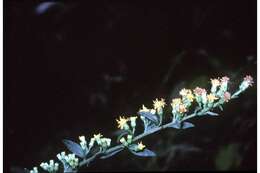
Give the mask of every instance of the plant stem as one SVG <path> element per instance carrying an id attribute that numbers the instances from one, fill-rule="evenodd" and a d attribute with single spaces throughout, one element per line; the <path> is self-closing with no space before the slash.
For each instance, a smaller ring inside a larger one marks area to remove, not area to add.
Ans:
<path id="1" fill-rule="evenodd" d="M 133 143 L 134 142 L 147 136 L 154 133 L 167 128 L 170 127 L 170 126 L 175 124 L 175 122 L 171 122 L 169 123 L 168 123 L 159 127 L 154 128 L 147 132 L 141 134 L 137 136 L 133 139 Z M 79 167 L 83 167 L 82 166 L 89 163 L 102 153 L 100 150 L 99 152 L 98 152 L 89 158 L 84 160 L 79 163 Z M 124 145 L 120 144 L 118 145 L 117 145 L 107 150 L 106 150 L 104 154 L 107 153 L 113 152 L 114 151 L 123 147 L 125 147 Z M 192 114 L 191 114 L 183 118 L 182 121 L 195 117 L 197 114 L 198 113 L 194 113 Z"/>

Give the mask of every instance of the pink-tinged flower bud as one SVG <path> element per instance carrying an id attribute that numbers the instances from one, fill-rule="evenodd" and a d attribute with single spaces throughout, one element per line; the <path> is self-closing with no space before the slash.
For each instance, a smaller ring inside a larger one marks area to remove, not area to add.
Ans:
<path id="1" fill-rule="evenodd" d="M 248 75 L 244 77 L 244 81 L 248 83 L 248 86 L 252 86 L 253 82 L 254 84 L 253 78 L 249 75 Z"/>
<path id="2" fill-rule="evenodd" d="M 253 82 L 253 78 L 249 75 L 248 75 L 244 77 L 244 81 L 241 83 L 239 87 L 241 91 L 243 91 L 249 87 L 249 86 L 253 86 L 251 85 L 255 82 Z"/>
<path id="3" fill-rule="evenodd" d="M 224 95 L 224 101 L 227 102 L 231 99 L 231 94 L 229 92 L 225 92 Z"/>

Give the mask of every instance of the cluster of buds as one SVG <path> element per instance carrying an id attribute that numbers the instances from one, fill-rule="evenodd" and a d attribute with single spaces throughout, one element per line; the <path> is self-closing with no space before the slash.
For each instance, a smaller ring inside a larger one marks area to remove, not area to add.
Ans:
<path id="1" fill-rule="evenodd" d="M 133 137 L 133 135 L 127 135 L 127 139 L 125 139 L 125 137 L 120 138 L 119 142 L 120 140 L 120 144 L 121 143 L 125 146 L 127 146 L 132 143 Z"/>
<path id="2" fill-rule="evenodd" d="M 60 152 L 62 153 L 57 154 L 57 158 L 65 165 L 63 166 L 68 165 L 73 169 L 74 169 L 78 166 L 79 162 L 79 159 L 75 157 L 75 154 L 70 154 L 66 155 L 65 152 Z"/>
<path id="3" fill-rule="evenodd" d="M 195 98 L 200 107 L 202 107 L 202 104 L 205 105 L 207 104 L 207 92 L 204 88 L 196 87 L 193 91 L 195 95 Z"/>
<path id="4" fill-rule="evenodd" d="M 33 167 L 33 169 L 28 172 L 31 173 L 39 173 L 38 170 L 38 168 L 37 167 Z"/>
<path id="5" fill-rule="evenodd" d="M 85 140 L 85 136 L 79 136 L 80 144 L 80 145 L 83 150 L 84 151 L 88 150 L 86 138 Z"/>
<path id="6" fill-rule="evenodd" d="M 94 134 L 94 137 L 90 139 L 89 148 L 90 149 L 94 146 L 95 142 L 103 149 L 104 149 L 108 148 L 111 144 L 111 139 L 109 138 L 104 138 L 102 134 L 98 133 L 100 134 Z"/>
<path id="7" fill-rule="evenodd" d="M 185 89 L 185 88 L 181 90 L 179 94 L 182 96 L 182 101 L 185 106 L 185 107 L 189 107 L 193 101 L 194 99 L 194 95 L 193 95 L 191 90 L 189 89 Z"/>
<path id="8" fill-rule="evenodd" d="M 49 164 L 47 162 L 43 163 L 40 164 L 41 167 L 46 171 L 50 173 L 54 173 L 58 171 L 59 165 L 58 163 L 54 163 L 54 162 L 55 161 L 51 160 L 50 159 Z"/>
<path id="9" fill-rule="evenodd" d="M 219 82 L 220 82 L 220 86 L 218 92 L 217 90 L 216 95 L 219 97 L 223 97 L 224 93 L 227 92 L 228 88 L 228 86 L 229 78 L 225 76 L 220 79 L 221 80 L 217 79 L 214 80 L 219 80 Z M 213 82 L 212 85 L 213 87 Z"/>

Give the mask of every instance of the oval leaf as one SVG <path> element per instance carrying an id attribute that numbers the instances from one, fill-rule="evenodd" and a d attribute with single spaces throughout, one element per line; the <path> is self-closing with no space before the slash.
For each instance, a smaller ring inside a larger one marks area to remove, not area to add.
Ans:
<path id="1" fill-rule="evenodd" d="M 109 153 L 108 154 L 101 157 L 99 158 L 104 159 L 105 159 L 110 157 L 116 154 L 124 149 L 125 148 L 120 148 L 116 150 Z"/>
<path id="2" fill-rule="evenodd" d="M 63 142 L 69 150 L 75 154 L 76 155 L 82 158 L 84 158 L 84 154 L 85 155 L 83 150 L 80 145 L 70 140 L 68 140 L 64 139 Z"/>
<path id="3" fill-rule="evenodd" d="M 149 112 L 146 112 L 142 111 L 137 113 L 139 114 L 139 115 L 144 117 L 157 124 L 159 123 L 159 120 L 157 116 Z"/>
<path id="4" fill-rule="evenodd" d="M 144 149 L 143 151 L 135 152 L 137 151 L 130 150 L 132 153 L 138 156 L 145 157 L 155 157 L 156 155 L 154 152 L 148 149 Z"/>
<path id="5" fill-rule="evenodd" d="M 209 111 L 205 113 L 211 116 L 218 116 L 220 114 L 212 112 Z"/>
<path id="6" fill-rule="evenodd" d="M 185 129 L 194 127 L 195 125 L 189 122 L 183 122 L 182 129 Z"/>

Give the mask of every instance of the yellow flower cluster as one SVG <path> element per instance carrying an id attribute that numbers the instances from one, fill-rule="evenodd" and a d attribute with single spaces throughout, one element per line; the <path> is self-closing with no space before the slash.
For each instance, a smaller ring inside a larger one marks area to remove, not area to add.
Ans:
<path id="1" fill-rule="evenodd" d="M 218 99 L 214 94 L 209 94 L 208 96 L 207 94 L 207 99 L 209 103 L 213 103 L 214 101 Z"/>
<path id="2" fill-rule="evenodd" d="M 189 89 L 185 89 L 185 88 L 181 90 L 179 94 L 183 97 L 183 99 L 187 98 L 191 103 L 194 99 L 195 98 L 194 95 L 193 95 L 191 90 Z"/>
<path id="3" fill-rule="evenodd" d="M 117 118 L 116 120 L 118 124 L 118 128 L 123 129 L 124 129 L 125 126 L 129 120 L 129 118 L 125 118 L 124 116 L 121 117 L 120 115 L 119 120 Z"/>
<path id="4" fill-rule="evenodd" d="M 153 101 L 153 105 L 154 109 L 158 111 L 158 112 L 163 108 L 165 107 L 166 103 L 165 104 L 165 99 L 161 98 L 161 100 L 159 100 L 156 98 L 157 99 Z"/>

